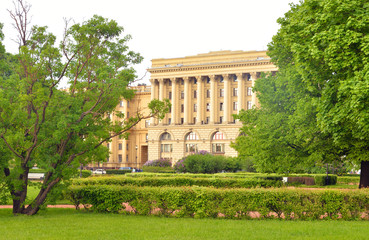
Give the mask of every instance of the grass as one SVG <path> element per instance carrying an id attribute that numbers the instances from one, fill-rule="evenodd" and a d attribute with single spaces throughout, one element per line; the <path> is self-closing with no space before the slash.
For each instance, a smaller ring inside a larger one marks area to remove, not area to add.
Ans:
<path id="1" fill-rule="evenodd" d="M 0 239 L 151 239 L 202 239 L 298 239 L 367 239 L 369 232 L 369 222 L 365 221 L 292 221 L 270 220 L 241 220 L 207 219 L 174 218 L 134 216 L 119 214 L 103 214 L 91 213 L 69 209 L 48 209 L 35 216 L 13 216 L 10 209 L 0 209 Z"/>

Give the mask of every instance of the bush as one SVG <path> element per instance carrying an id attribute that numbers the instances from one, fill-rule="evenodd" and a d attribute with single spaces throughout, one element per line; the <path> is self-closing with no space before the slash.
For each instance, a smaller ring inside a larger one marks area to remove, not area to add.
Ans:
<path id="1" fill-rule="evenodd" d="M 127 173 L 131 173 L 132 171 L 133 170 L 124 169 L 126 170 L 116 169 L 106 169 L 106 174 L 113 175 L 123 175 Z"/>
<path id="2" fill-rule="evenodd" d="M 326 175 L 317 175 L 314 177 L 315 183 L 315 184 L 320 186 L 331 185 L 335 185 L 337 182 L 337 176 L 332 175 L 328 175 L 328 179 Z"/>
<path id="3" fill-rule="evenodd" d="M 171 160 L 167 159 L 159 159 L 157 160 L 151 160 L 146 162 L 143 166 L 158 167 L 171 167 L 172 165 Z"/>
<path id="4" fill-rule="evenodd" d="M 142 169 L 144 173 L 145 172 L 160 173 L 175 173 L 175 170 L 171 167 L 166 167 L 150 166 L 146 166 L 144 165 Z"/>
<path id="5" fill-rule="evenodd" d="M 139 178 L 123 177 L 104 177 L 94 178 L 79 180 L 75 180 L 72 184 L 79 185 L 118 185 L 125 186 L 123 185 L 146 186 L 158 187 L 167 186 L 201 186 L 205 187 L 226 188 L 246 188 L 269 187 L 282 187 L 282 181 L 278 180 L 269 180 L 254 178 L 195 178 L 180 176 L 178 177 L 143 177 Z"/>
<path id="6" fill-rule="evenodd" d="M 205 151 L 200 151 L 199 153 L 187 156 L 187 157 L 180 160 L 174 165 L 174 169 L 178 172 L 201 173 L 216 173 L 224 171 L 233 172 L 241 169 L 241 164 L 236 158 L 226 157 L 219 155 L 212 155 Z"/>
<path id="7" fill-rule="evenodd" d="M 147 187 L 98 185 L 100 186 L 73 186 L 69 188 L 68 196 L 76 206 L 80 204 L 91 206 L 90 210 L 102 212 L 121 212 L 126 207 L 122 203 L 127 203 L 134 209 L 129 213 L 140 215 L 159 215 L 181 217 L 209 218 L 251 218 L 251 214 L 258 212 L 261 218 L 278 218 L 284 220 L 297 219 L 301 220 L 342 219 L 347 220 L 365 217 L 369 211 L 369 191 L 312 190 L 260 189 L 219 189 L 200 187 Z"/>

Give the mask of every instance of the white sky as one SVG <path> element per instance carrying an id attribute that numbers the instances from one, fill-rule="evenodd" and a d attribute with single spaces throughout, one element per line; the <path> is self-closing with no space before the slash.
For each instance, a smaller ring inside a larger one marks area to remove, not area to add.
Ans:
<path id="1" fill-rule="evenodd" d="M 115 20 L 125 29 L 124 33 L 132 35 L 133 39 L 128 43 L 130 49 L 140 53 L 145 58 L 141 64 L 134 67 L 139 78 L 143 77 L 146 71 L 151 65 L 151 59 L 160 58 L 171 58 L 188 56 L 222 50 L 265 50 L 273 35 L 277 33 L 279 26 L 275 21 L 290 9 L 289 2 L 298 3 L 300 0 L 184 0 L 180 1 L 172 0 L 28 0 L 31 6 L 32 25 L 49 26 L 49 31 L 59 37 L 62 36 L 64 25 L 64 18 L 71 18 L 76 22 L 81 22 L 90 18 L 95 14 Z M 12 22 L 7 9 L 13 9 L 13 0 L 0 0 L 0 22 L 4 23 L 3 31 L 5 35 L 4 43 L 7 51 L 15 53 L 18 45 L 11 40 L 16 38 L 16 33 L 11 26 Z M 143 82 L 148 83 L 149 74 L 147 74 Z"/>

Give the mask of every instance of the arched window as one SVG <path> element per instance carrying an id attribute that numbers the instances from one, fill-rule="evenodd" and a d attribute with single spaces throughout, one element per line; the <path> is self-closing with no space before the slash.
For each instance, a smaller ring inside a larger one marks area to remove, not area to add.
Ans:
<path id="1" fill-rule="evenodd" d="M 213 135 L 212 140 L 223 140 L 224 138 L 224 137 L 223 133 L 218 131 L 217 133 L 216 131 Z"/>
<path id="2" fill-rule="evenodd" d="M 194 132 L 191 132 L 187 134 L 185 138 L 186 141 L 191 140 L 198 140 L 199 139 L 198 135 Z"/>
<path id="3" fill-rule="evenodd" d="M 189 142 L 191 143 L 186 143 L 185 147 L 186 147 L 185 151 L 189 153 L 198 152 L 198 150 L 197 143 L 193 143 Z M 185 141 L 188 141 L 199 140 L 199 139 L 198 135 L 195 132 L 192 132 L 188 133 L 185 137 Z"/>
<path id="4" fill-rule="evenodd" d="M 172 152 L 172 144 L 164 143 L 162 143 L 161 146 L 161 152 L 168 153 L 168 152 Z M 171 135 L 167 132 L 163 133 L 160 137 L 160 141 L 166 141 L 171 140 Z"/>
<path id="5" fill-rule="evenodd" d="M 215 154 L 224 154 L 225 150 L 225 146 L 224 142 L 221 141 L 224 140 L 224 134 L 221 132 L 218 131 L 214 133 L 211 140 L 212 140 L 212 153 Z"/>
<path id="6" fill-rule="evenodd" d="M 171 140 L 171 135 L 167 132 L 166 132 L 162 134 L 160 138 L 161 141 L 166 140 Z"/>

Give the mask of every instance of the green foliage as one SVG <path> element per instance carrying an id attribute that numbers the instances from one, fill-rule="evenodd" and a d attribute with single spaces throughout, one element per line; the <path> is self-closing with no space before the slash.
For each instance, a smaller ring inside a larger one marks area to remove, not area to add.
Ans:
<path id="1" fill-rule="evenodd" d="M 185 158 L 180 160 L 175 164 L 175 168 L 177 172 L 201 173 L 217 173 L 222 171 L 233 172 L 241 169 L 240 161 L 236 158 L 229 157 L 225 157 L 220 155 L 214 155 L 207 153 L 205 154 L 196 154 L 190 155 Z"/>
<path id="2" fill-rule="evenodd" d="M 337 182 L 337 176 L 327 175 L 329 176 L 318 175 L 314 177 L 315 183 L 315 184 L 320 186 L 331 185 L 335 185 Z"/>
<path id="3" fill-rule="evenodd" d="M 282 177 L 271 178 L 264 177 L 250 178 L 195 178 L 189 177 L 179 176 L 177 177 L 142 177 L 138 178 L 126 177 L 104 177 L 74 180 L 72 184 L 77 185 L 119 185 L 123 186 L 126 185 L 141 186 L 139 187 L 146 186 L 158 187 L 167 186 L 201 186 L 205 187 L 226 188 L 247 188 L 270 187 L 282 187 Z"/>
<path id="4" fill-rule="evenodd" d="M 112 169 L 106 169 L 106 174 L 118 175 L 122 175 L 127 173 L 131 173 L 132 171 L 133 170 L 128 170 Z"/>
<path id="5" fill-rule="evenodd" d="M 175 173 L 175 170 L 171 167 L 167 167 L 151 166 L 143 166 L 142 169 L 144 172 L 161 173 Z"/>
<path id="6" fill-rule="evenodd" d="M 116 135 L 125 135 L 128 130 L 143 119 L 157 116 L 162 117 L 168 110 L 171 104 L 155 100 L 149 104 L 150 112 L 147 116 L 140 112 L 126 120 L 115 109 L 121 99 L 131 99 L 135 92 L 127 87 L 136 77 L 132 65 L 141 62 L 142 58 L 139 54 L 129 50 L 127 44 L 131 36 L 122 36 L 123 28 L 116 21 L 94 16 L 89 20 L 67 27 L 62 41 L 58 46 L 55 42 L 56 37 L 47 31 L 47 27 L 33 26 L 29 34 L 29 38 L 22 34 L 22 29 L 18 29 L 20 35 L 26 37 L 21 39 L 21 45 L 17 54 L 14 74 L 6 78 L 0 77 L 0 164 L 1 180 L 5 180 L 14 201 L 13 213 L 35 214 L 51 189 L 58 186 L 61 180 L 66 180 L 78 174 L 77 167 L 96 161 L 104 161 L 108 154 L 108 149 L 102 145 Z M 24 202 L 27 196 L 27 176 L 30 168 L 36 165 L 45 170 L 45 178 L 40 189 L 40 193 L 32 203 L 25 209 Z M 68 80 L 68 91 L 57 89 L 63 78 Z M 112 122 L 109 117 L 111 113 L 123 118 L 119 121 Z M 26 21 L 27 17 L 23 16 L 19 18 Z"/>
<path id="7" fill-rule="evenodd" d="M 199 187 L 145 187 L 123 186 L 94 185 L 96 186 L 71 186 L 68 194 L 75 204 L 92 205 L 89 210 L 103 212 L 120 212 L 125 208 L 122 202 L 129 204 L 133 209 L 132 214 L 145 215 L 150 215 L 154 214 L 166 216 L 205 218 L 228 218 L 249 219 L 251 212 L 260 212 L 260 218 L 277 218 L 287 220 L 295 219 L 304 220 L 336 219 L 341 218 L 347 220 L 361 218 L 363 213 L 368 213 L 369 199 L 367 191 L 350 191 L 328 190 L 310 191 L 306 190 L 264 189 L 218 189 Z"/>

